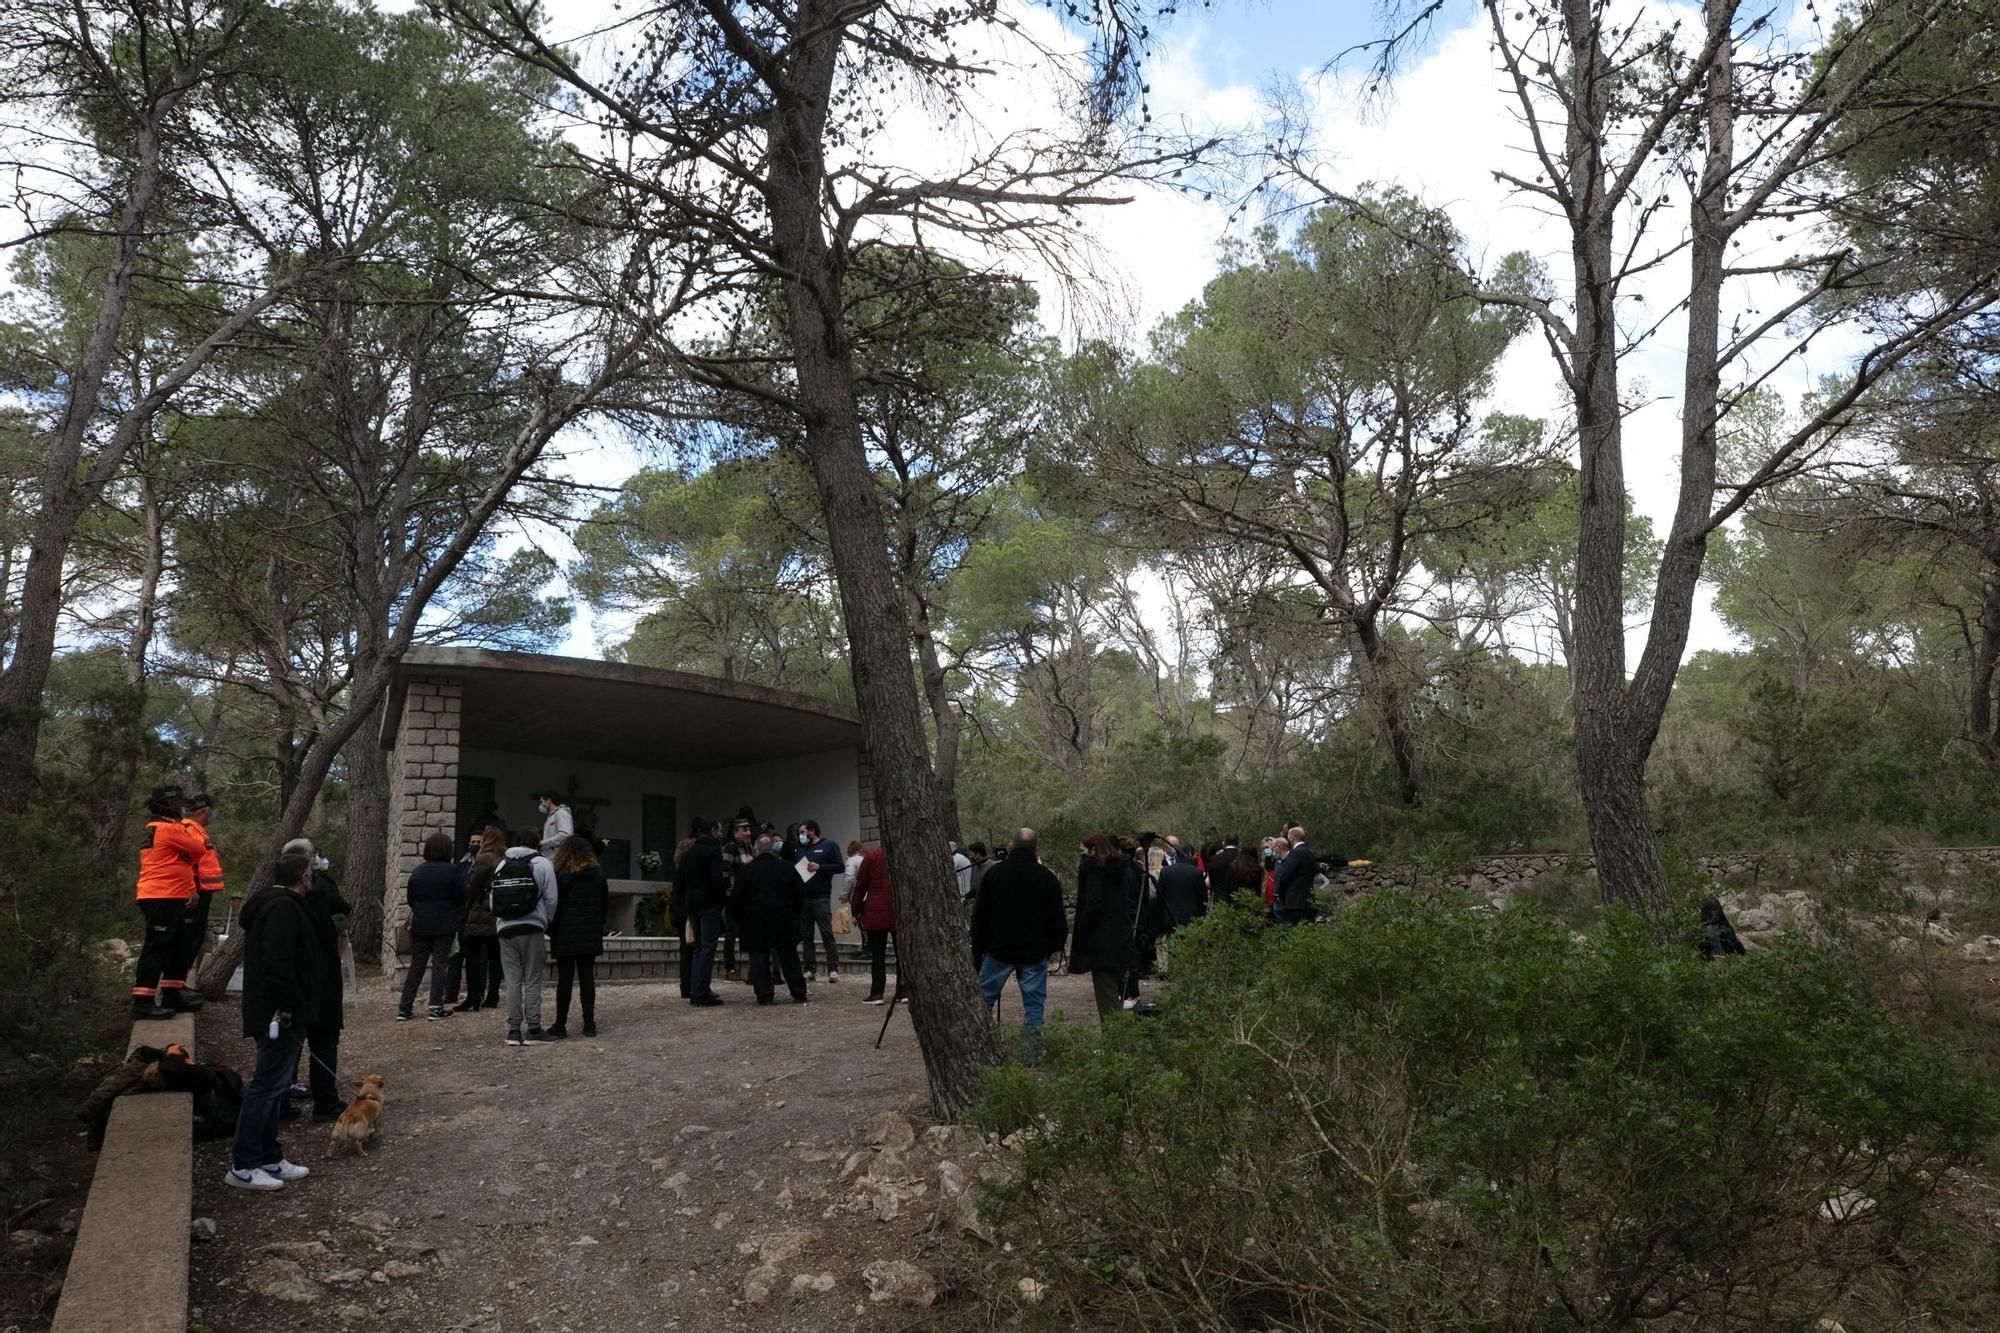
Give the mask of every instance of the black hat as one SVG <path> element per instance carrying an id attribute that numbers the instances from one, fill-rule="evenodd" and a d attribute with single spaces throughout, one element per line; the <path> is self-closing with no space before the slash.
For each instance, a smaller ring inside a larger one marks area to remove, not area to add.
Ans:
<path id="1" fill-rule="evenodd" d="M 217 809 L 219 804 L 214 796 L 206 792 L 200 792 L 187 800 L 187 808 L 191 810 L 198 809 Z"/>
<path id="2" fill-rule="evenodd" d="M 185 807 L 185 794 L 183 786 L 175 785 L 155 787 L 149 795 L 146 804 L 149 812 L 164 815 L 168 814 L 179 815 Z"/>

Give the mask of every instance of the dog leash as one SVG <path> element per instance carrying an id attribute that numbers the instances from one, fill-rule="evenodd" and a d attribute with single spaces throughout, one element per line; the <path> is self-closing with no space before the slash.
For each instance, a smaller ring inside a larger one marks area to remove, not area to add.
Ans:
<path id="1" fill-rule="evenodd" d="M 327 1064 L 306 1044 L 302 1035 L 301 1039 L 302 1047 L 310 1060 L 335 1081 L 337 1087 L 343 1087 L 351 1094 L 359 1094 L 359 1083 L 348 1083 L 338 1074 L 337 1070 Z M 352 1101 L 354 1096 L 349 1096 L 346 1100 Z"/>

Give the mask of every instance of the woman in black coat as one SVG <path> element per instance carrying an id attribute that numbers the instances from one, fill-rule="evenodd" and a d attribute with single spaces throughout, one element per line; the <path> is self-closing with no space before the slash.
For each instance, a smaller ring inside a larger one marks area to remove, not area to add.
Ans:
<path id="1" fill-rule="evenodd" d="M 1094 997 L 1100 1017 L 1120 1010 L 1122 974 L 1138 965 L 1134 937 L 1134 906 L 1128 864 L 1116 855 L 1116 845 L 1108 835 L 1095 834 L 1085 840 L 1079 869 L 1075 917 L 1068 955 L 1069 973 L 1091 973 Z"/>
<path id="2" fill-rule="evenodd" d="M 571 834 L 557 850 L 554 860 L 557 882 L 557 907 L 549 928 L 549 949 L 557 964 L 556 1022 L 545 1035 L 557 1039 L 567 1038 L 566 1022 L 573 983 L 580 998 L 584 1037 L 598 1035 L 594 1020 L 595 960 L 603 952 L 603 938 L 608 909 L 608 884 L 590 838 Z"/>
<path id="3" fill-rule="evenodd" d="M 435 831 L 423 843 L 424 861 L 411 872 L 407 890 L 412 951 L 397 1013 L 399 1021 L 413 1017 L 413 1001 L 428 964 L 431 975 L 429 1018 L 436 1021 L 452 1015 L 444 1003 L 447 966 L 453 945 L 465 915 L 466 885 L 459 866 L 453 862 L 454 844 L 451 835 Z"/>

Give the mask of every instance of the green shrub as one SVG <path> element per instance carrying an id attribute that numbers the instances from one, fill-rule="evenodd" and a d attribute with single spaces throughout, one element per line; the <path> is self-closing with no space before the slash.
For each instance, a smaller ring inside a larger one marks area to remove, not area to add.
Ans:
<path id="1" fill-rule="evenodd" d="M 1132 1328 L 1486 1330 L 1808 1327 L 1854 1283 L 1892 1261 L 1920 1271 L 1928 1201 L 1946 1167 L 1972 1160 L 1997 1124 L 1989 1094 L 1867 997 L 1837 954 L 1794 947 L 1710 965 L 1670 948 L 1622 912 L 1586 940 L 1531 907 L 1488 916 L 1383 893 L 1353 907 L 1326 929 L 1272 930 L 1233 908 L 1176 937 L 1175 978 L 1153 1020 L 1050 1029 L 1044 1074 L 1001 1070 L 979 1115 L 994 1129 L 1030 1128 L 1018 1175 L 988 1202 L 1029 1272 L 1050 1286 L 1040 1313 L 1055 1322 Z"/>

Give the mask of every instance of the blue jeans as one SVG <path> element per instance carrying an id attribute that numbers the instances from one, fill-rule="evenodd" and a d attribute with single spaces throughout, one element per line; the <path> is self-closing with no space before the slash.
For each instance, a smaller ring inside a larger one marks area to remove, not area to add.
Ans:
<path id="1" fill-rule="evenodd" d="M 283 1028 L 279 1037 L 259 1036 L 256 1040 L 257 1053 L 253 1076 L 246 1087 L 234 1138 L 233 1167 L 242 1172 L 278 1163 L 284 1156 L 276 1134 L 282 1105 L 293 1079 L 302 1044 L 298 1035 L 292 1028 Z"/>
<path id="2" fill-rule="evenodd" d="M 709 909 L 693 913 L 697 941 L 690 984 L 690 999 L 713 995 L 711 980 L 717 946 L 722 930 L 723 913 L 721 909 Z"/>
<path id="3" fill-rule="evenodd" d="M 979 985 L 990 1012 L 995 1008 L 1009 976 L 1016 979 L 1022 1002 L 1024 1017 L 1022 1039 L 1024 1057 L 1032 1061 L 1036 1054 L 1039 1030 L 1043 1025 L 1048 973 L 1047 959 L 1029 964 L 1012 964 L 988 955 L 981 959 L 979 969 Z"/>

